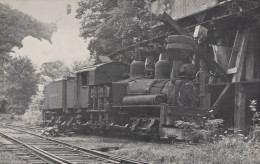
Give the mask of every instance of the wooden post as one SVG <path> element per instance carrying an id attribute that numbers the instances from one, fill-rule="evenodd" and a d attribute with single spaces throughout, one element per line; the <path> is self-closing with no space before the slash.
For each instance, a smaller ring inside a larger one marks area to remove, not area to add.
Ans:
<path id="1" fill-rule="evenodd" d="M 67 81 L 66 80 L 62 80 L 62 104 L 63 112 L 66 113 L 67 113 Z"/>
<path id="2" fill-rule="evenodd" d="M 242 133 L 245 129 L 245 113 L 246 105 L 245 107 L 246 101 L 246 95 L 244 86 L 241 84 L 236 84 L 235 87 L 235 103 L 234 120 L 234 126 L 237 130 L 238 129 L 242 130 Z"/>
<path id="3" fill-rule="evenodd" d="M 256 33 L 252 32 L 251 31 L 249 39 L 248 48 L 246 59 L 246 71 L 245 73 L 246 81 L 250 81 L 253 80 L 254 76 L 254 72 L 255 60 L 255 38 L 254 34 Z"/>
<path id="4" fill-rule="evenodd" d="M 46 121 L 46 110 L 42 109 L 42 121 Z"/>
<path id="5" fill-rule="evenodd" d="M 205 64 L 201 59 L 200 64 L 200 74 L 199 78 L 200 84 L 200 107 L 205 109 L 209 109 L 210 107 L 210 102 L 211 104 L 210 99 L 211 97 L 209 92 L 207 92 L 206 83 L 206 73 Z"/>
<path id="6" fill-rule="evenodd" d="M 162 130 L 162 125 L 165 125 L 166 123 L 166 116 L 167 108 L 165 104 L 162 104 L 160 108 L 160 118 L 159 131 L 159 135 L 160 137 L 164 137 L 164 134 Z"/>

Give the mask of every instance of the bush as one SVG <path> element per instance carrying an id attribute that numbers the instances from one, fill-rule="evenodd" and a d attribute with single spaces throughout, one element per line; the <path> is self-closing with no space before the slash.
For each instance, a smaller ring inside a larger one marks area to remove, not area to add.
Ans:
<path id="1" fill-rule="evenodd" d="M 38 124 L 41 119 L 41 112 L 39 111 L 27 110 L 23 116 L 22 115 L 22 119 L 26 125 L 27 124 L 33 125 Z"/>
<path id="2" fill-rule="evenodd" d="M 41 92 L 40 92 L 36 95 L 32 96 L 32 100 L 29 106 L 29 109 L 27 109 L 22 117 L 22 119 L 26 125 L 27 124 L 34 125 L 39 123 L 41 120 L 41 111 L 43 107 L 44 99 L 44 94 Z"/>
<path id="3" fill-rule="evenodd" d="M 184 129 L 186 138 L 187 141 L 191 140 L 193 142 L 211 142 L 216 141 L 217 137 L 218 137 L 217 132 L 218 134 L 218 128 L 223 125 L 223 121 L 225 120 L 219 119 L 215 119 L 204 117 L 202 117 L 199 121 L 195 122 L 195 121 L 188 122 L 182 121 L 176 121 L 176 126 L 179 128 Z"/>

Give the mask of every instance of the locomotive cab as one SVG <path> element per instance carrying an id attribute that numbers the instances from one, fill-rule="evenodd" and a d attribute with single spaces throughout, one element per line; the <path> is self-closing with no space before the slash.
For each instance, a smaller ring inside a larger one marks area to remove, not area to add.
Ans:
<path id="1" fill-rule="evenodd" d="M 95 122 L 108 122 L 109 117 L 110 107 L 112 103 L 111 88 L 111 84 L 113 81 L 117 81 L 125 79 L 125 74 L 129 74 L 129 65 L 119 62 L 110 62 L 104 63 L 94 65 L 90 67 L 85 68 L 76 72 L 77 76 L 76 82 L 77 80 L 76 108 L 80 109 L 84 114 L 84 118 L 89 124 Z"/>

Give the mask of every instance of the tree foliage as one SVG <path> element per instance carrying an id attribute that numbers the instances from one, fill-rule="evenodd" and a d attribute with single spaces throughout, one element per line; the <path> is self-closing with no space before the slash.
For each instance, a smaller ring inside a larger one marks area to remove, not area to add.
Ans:
<path id="1" fill-rule="evenodd" d="M 81 36 L 86 39 L 91 38 L 88 48 L 90 50 L 90 54 L 93 58 L 97 55 L 107 55 L 119 49 L 121 49 L 134 44 L 136 40 L 142 41 L 152 37 L 158 34 L 158 31 L 151 31 L 151 20 L 153 19 L 152 15 L 150 11 L 150 0 L 81 0 L 79 3 L 79 7 L 77 11 L 77 18 L 82 20 L 81 25 Z"/>
<path id="2" fill-rule="evenodd" d="M 40 122 L 42 117 L 41 112 L 43 108 L 44 104 L 44 96 L 43 92 L 38 92 L 35 96 L 34 94 L 31 98 L 31 101 L 29 105 L 28 109 L 27 109 L 22 117 L 23 122 L 26 124 L 35 125 Z"/>
<path id="3" fill-rule="evenodd" d="M 27 36 L 32 36 L 39 39 L 45 38 L 44 39 L 50 40 L 52 33 L 56 30 L 56 26 L 53 24 L 48 24 L 48 25 L 38 21 L 35 19 L 17 10 L 13 9 L 9 6 L 0 3 L 0 54 L 4 54 L 10 52 L 14 46 L 16 46 L 20 48 L 22 47 L 22 40 Z"/>
<path id="4" fill-rule="evenodd" d="M 71 73 L 72 71 L 75 75 L 76 71 L 77 71 L 84 68 L 85 67 L 87 67 L 92 64 L 90 61 L 84 60 L 86 61 L 75 61 L 72 66 L 71 69 Z"/>
<path id="5" fill-rule="evenodd" d="M 23 113 L 25 109 L 27 109 L 31 99 L 30 99 L 32 95 L 35 95 L 38 89 L 39 76 L 36 72 L 35 68 L 29 59 L 25 57 L 11 57 L 8 53 L 12 51 L 12 48 L 16 46 L 20 48 L 22 47 L 22 41 L 25 37 L 30 36 L 40 39 L 44 38 L 50 41 L 52 34 L 56 29 L 56 25 L 52 24 L 45 24 L 36 20 L 30 16 L 23 13 L 17 10 L 11 8 L 10 6 L 0 3 L 0 88 L 1 98 L 5 99 L 9 104 L 10 108 L 11 108 L 16 112 Z"/>
<path id="6" fill-rule="evenodd" d="M 64 78 L 68 77 L 72 77 L 75 76 L 75 72 L 89 65 L 89 62 L 87 61 L 75 61 L 71 67 L 67 66 L 66 65 L 63 61 L 59 60 L 55 60 L 57 61 L 49 62 L 45 63 L 41 65 L 40 72 L 41 78 L 40 83 L 45 85 L 55 80 Z"/>
<path id="7" fill-rule="evenodd" d="M 73 73 L 70 69 L 70 68 L 65 65 L 63 61 L 58 60 L 51 62 L 43 63 L 40 69 L 41 79 L 41 84 L 48 83 L 55 80 L 56 79 L 65 78 L 63 77 L 72 76 L 73 74 Z"/>
<path id="8" fill-rule="evenodd" d="M 4 72 L 1 77 L 1 85 L 0 83 L 1 88 L 0 90 L 2 98 L 6 99 L 10 106 L 14 109 L 20 110 L 21 114 L 28 106 L 29 101 L 30 103 L 30 97 L 35 94 L 36 94 L 38 88 L 37 86 L 39 78 L 38 73 L 37 75 L 36 70 L 31 62 L 28 58 L 24 57 L 13 57 L 15 58 L 10 58 L 8 62 L 4 64 Z"/>

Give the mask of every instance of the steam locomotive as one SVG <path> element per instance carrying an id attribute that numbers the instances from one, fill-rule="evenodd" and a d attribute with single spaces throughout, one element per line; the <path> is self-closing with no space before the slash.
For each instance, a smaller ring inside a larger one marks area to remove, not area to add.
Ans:
<path id="1" fill-rule="evenodd" d="M 43 119 L 62 124 L 79 126 L 89 132 L 99 132 L 105 133 L 118 132 L 126 134 L 130 134 L 155 137 L 160 138 L 166 138 L 184 139 L 184 130 L 176 126 L 176 121 L 181 120 L 196 120 L 201 111 L 197 104 L 198 98 L 198 86 L 195 79 L 196 73 L 196 68 L 191 62 L 190 58 L 194 52 L 195 46 L 193 39 L 186 36 L 178 35 L 174 35 L 168 37 L 166 50 L 157 55 L 146 55 L 145 62 L 141 60 L 134 60 L 130 65 L 120 62 L 111 61 L 104 57 L 101 63 L 79 70 L 74 78 L 68 78 L 52 82 L 45 87 L 45 103 L 43 113 Z"/>
<path id="2" fill-rule="evenodd" d="M 130 50 L 139 49 L 139 55 L 135 54 L 135 59 L 130 65 L 120 62 L 115 62 L 103 57 L 100 63 L 80 70 L 71 78 L 55 81 L 45 87 L 45 103 L 43 113 L 43 119 L 50 124 L 56 124 L 65 127 L 76 127 L 87 132 L 110 133 L 117 133 L 149 136 L 163 138 L 184 139 L 184 130 L 176 125 L 176 121 L 197 121 L 210 110 L 215 118 L 223 118 L 225 126 L 248 131 L 252 122 L 253 112 L 248 109 L 250 99 L 260 101 L 259 94 L 259 42 L 259 12 L 260 5 L 259 1 L 215 0 L 151 0 L 151 11 L 156 15 L 156 19 L 162 22 L 171 32 L 112 53 L 109 57 L 114 57 L 120 53 Z M 149 50 L 149 44 L 156 43 L 163 47 L 155 46 Z M 197 41 L 190 37 L 193 30 L 193 36 Z M 199 71 L 199 83 L 196 79 L 198 75 Z"/>

